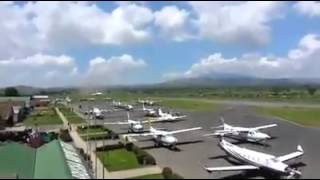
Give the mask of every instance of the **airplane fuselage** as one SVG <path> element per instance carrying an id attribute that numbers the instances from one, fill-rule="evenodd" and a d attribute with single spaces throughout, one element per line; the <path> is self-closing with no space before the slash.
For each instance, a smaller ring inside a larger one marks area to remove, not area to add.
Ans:
<path id="1" fill-rule="evenodd" d="M 178 141 L 178 139 L 172 135 L 167 134 L 167 132 L 154 129 L 151 129 L 151 132 L 154 133 L 153 138 L 156 141 L 157 145 L 161 144 L 161 145 L 170 147 L 174 147 Z"/>
<path id="2" fill-rule="evenodd" d="M 140 133 L 144 131 L 144 128 L 142 124 L 140 123 L 135 123 L 137 122 L 133 123 L 130 123 L 129 126 L 129 131 L 132 132 L 136 133 Z"/>
<path id="3" fill-rule="evenodd" d="M 265 141 L 271 138 L 268 134 L 260 132 L 259 130 L 251 130 L 248 128 L 237 127 L 233 127 L 229 125 L 225 124 L 224 126 L 224 130 L 221 131 L 224 132 L 222 131 L 229 132 L 222 135 L 225 136 L 229 136 L 240 139 L 246 140 L 250 142 L 258 142 Z M 216 131 L 218 132 L 220 131 Z M 220 133 L 216 133 L 218 134 Z"/>
<path id="4" fill-rule="evenodd" d="M 280 161 L 274 156 L 267 154 L 250 150 L 248 149 L 237 146 L 223 140 L 222 140 L 219 145 L 225 151 L 233 157 L 238 160 L 247 163 L 251 164 L 258 167 L 262 169 L 267 169 L 278 172 L 283 173 L 289 173 L 289 169 L 290 169 L 288 165 Z"/>

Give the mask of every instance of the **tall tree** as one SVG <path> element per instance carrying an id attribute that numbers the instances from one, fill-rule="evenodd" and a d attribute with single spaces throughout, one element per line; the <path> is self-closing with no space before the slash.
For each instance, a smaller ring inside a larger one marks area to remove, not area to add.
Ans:
<path id="1" fill-rule="evenodd" d="M 19 94 L 18 90 L 14 87 L 8 87 L 4 89 L 6 90 L 4 92 L 5 96 L 19 96 Z"/>
<path id="2" fill-rule="evenodd" d="M 316 87 L 310 86 L 306 86 L 307 90 L 310 96 L 311 95 L 312 96 L 316 93 L 317 89 Z"/>

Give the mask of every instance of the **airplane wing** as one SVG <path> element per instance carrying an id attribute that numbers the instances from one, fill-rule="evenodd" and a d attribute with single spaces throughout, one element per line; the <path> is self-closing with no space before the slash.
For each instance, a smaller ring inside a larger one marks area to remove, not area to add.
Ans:
<path id="1" fill-rule="evenodd" d="M 283 156 L 277 157 L 278 160 L 282 162 L 283 162 L 293 159 L 300 157 L 304 154 L 304 152 L 301 146 L 300 145 L 297 147 L 297 151 Z"/>
<path id="2" fill-rule="evenodd" d="M 155 135 L 155 133 L 152 133 L 148 132 L 150 133 L 146 133 L 132 134 L 128 134 L 125 136 L 132 137 L 142 137 Z"/>
<path id="3" fill-rule="evenodd" d="M 203 135 L 204 137 L 213 136 L 221 136 L 230 135 L 231 134 L 235 135 L 239 132 L 230 131 L 218 130 L 218 131 L 213 132 L 215 133 L 211 133 Z"/>
<path id="4" fill-rule="evenodd" d="M 278 125 L 276 124 L 271 124 L 269 125 L 261 126 L 253 128 L 250 128 L 254 130 L 259 130 L 268 128 L 275 127 Z"/>
<path id="5" fill-rule="evenodd" d="M 117 122 L 107 122 L 103 124 L 108 125 L 126 125 L 130 123 L 123 121 L 125 122 L 119 122 L 121 121 Z"/>
<path id="6" fill-rule="evenodd" d="M 238 166 L 233 166 L 217 167 L 204 167 L 205 170 L 209 172 L 213 172 L 217 171 L 215 172 L 224 171 L 235 171 L 250 170 L 257 170 L 260 168 L 255 166 L 249 165 L 240 165 Z"/>
<path id="7" fill-rule="evenodd" d="M 163 118 L 159 117 L 161 118 L 154 118 L 150 119 L 150 122 L 149 120 L 143 121 L 141 122 L 143 123 L 147 123 L 152 122 L 150 123 L 154 122 L 158 122 L 173 121 L 177 121 L 180 119 L 171 119 Z"/>
<path id="8" fill-rule="evenodd" d="M 241 132 L 246 132 L 259 130 L 273 127 L 277 126 L 277 124 L 272 124 L 268 125 L 262 126 L 252 128 L 238 127 L 234 127 L 234 131 Z"/>
<path id="9" fill-rule="evenodd" d="M 172 131 L 167 132 L 167 134 L 172 134 L 170 135 L 175 134 L 191 131 L 198 130 L 202 129 L 202 127 L 201 127 L 195 127 L 197 128 L 184 129 L 180 130 Z"/>
<path id="10" fill-rule="evenodd" d="M 181 116 L 174 116 L 175 119 L 182 119 L 188 117 L 185 115 Z"/>

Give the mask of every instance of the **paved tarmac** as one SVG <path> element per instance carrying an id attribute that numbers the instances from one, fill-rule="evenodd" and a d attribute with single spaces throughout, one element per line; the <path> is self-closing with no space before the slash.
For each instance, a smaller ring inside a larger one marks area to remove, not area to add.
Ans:
<path id="1" fill-rule="evenodd" d="M 275 137 L 275 139 L 268 141 L 269 146 L 264 146 L 247 143 L 238 143 L 239 145 L 262 152 L 269 153 L 278 156 L 284 155 L 296 151 L 297 145 L 301 144 L 305 152 L 305 154 L 301 160 L 294 162 L 299 169 L 303 174 L 302 178 L 319 178 L 320 174 L 319 170 L 320 164 L 320 141 L 316 138 L 320 137 L 320 129 L 312 128 L 306 128 L 299 126 L 271 117 L 267 117 L 256 114 L 251 106 L 240 104 L 223 104 L 223 108 L 217 110 L 213 109 L 212 112 L 188 112 L 180 111 L 188 116 L 187 120 L 174 123 L 155 123 L 154 126 L 160 128 L 165 128 L 169 130 L 175 130 L 200 126 L 204 128 L 202 130 L 184 133 L 176 135 L 180 143 L 178 151 L 173 151 L 166 148 L 153 148 L 154 143 L 147 138 L 136 138 L 139 140 L 136 144 L 145 149 L 155 157 L 159 166 L 164 167 L 169 166 L 176 172 L 186 178 L 200 178 L 204 179 L 215 178 L 265 178 L 272 177 L 270 173 L 259 171 L 244 174 L 240 172 L 225 172 L 209 174 L 202 167 L 203 165 L 214 166 L 224 166 L 235 165 L 226 159 L 225 152 L 220 149 L 217 145 L 219 140 L 213 137 L 203 137 L 203 134 L 212 133 L 210 127 L 221 125 L 220 117 L 224 117 L 226 123 L 236 126 L 251 127 L 266 125 L 272 123 L 277 123 L 278 127 L 271 128 L 263 131 Z M 105 119 L 96 121 L 102 124 L 106 122 L 123 121 L 127 120 L 126 111 L 121 110 L 110 113 L 106 113 Z M 110 109 L 110 105 L 104 102 L 82 102 L 82 109 L 86 109 L 93 106 L 101 108 L 106 108 Z M 107 127 L 118 133 L 127 133 L 127 126 L 110 125 Z M 130 113 L 132 119 L 136 119 L 143 118 L 143 111 L 136 110 Z M 141 109 L 141 106 L 136 106 L 136 109 Z M 234 139 L 229 141 L 237 143 Z"/>

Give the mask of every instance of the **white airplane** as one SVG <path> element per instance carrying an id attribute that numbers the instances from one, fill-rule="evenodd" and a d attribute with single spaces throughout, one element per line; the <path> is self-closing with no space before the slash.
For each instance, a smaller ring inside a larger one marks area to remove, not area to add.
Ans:
<path id="1" fill-rule="evenodd" d="M 103 119 L 104 117 L 103 112 L 98 108 L 94 107 L 92 111 L 94 116 L 95 116 L 96 119 Z"/>
<path id="2" fill-rule="evenodd" d="M 138 103 L 148 105 L 153 106 L 158 102 L 160 101 L 146 100 L 142 100 L 138 99 Z"/>
<path id="3" fill-rule="evenodd" d="M 91 94 L 93 96 L 100 96 L 104 94 L 101 92 L 96 92 Z"/>
<path id="4" fill-rule="evenodd" d="M 167 113 L 163 113 L 161 109 L 162 108 L 159 108 L 158 113 L 159 117 L 156 117 L 156 120 L 159 121 L 168 121 L 168 122 L 181 120 L 187 117 L 188 116 L 182 115 L 184 116 L 177 116 Z"/>
<path id="5" fill-rule="evenodd" d="M 124 109 L 128 111 L 129 111 L 133 110 L 133 106 L 132 105 L 124 104 L 119 101 L 118 102 L 114 101 L 113 102 L 113 106 L 120 109 Z"/>
<path id="6" fill-rule="evenodd" d="M 150 124 L 150 129 L 148 133 L 136 134 L 129 134 L 126 136 L 133 137 L 141 136 L 143 137 L 148 136 L 152 136 L 155 142 L 155 147 L 157 147 L 161 145 L 164 146 L 168 147 L 171 149 L 175 149 L 178 142 L 178 139 L 172 135 L 176 134 L 181 133 L 198 130 L 202 129 L 202 127 L 191 128 L 189 129 L 184 129 L 173 131 L 166 131 L 153 128 Z"/>
<path id="7" fill-rule="evenodd" d="M 72 100 L 71 100 L 69 96 L 68 95 L 65 99 L 65 100 L 67 103 L 71 103 Z"/>
<path id="8" fill-rule="evenodd" d="M 157 113 L 154 109 L 150 108 L 145 108 L 144 103 L 143 106 L 142 104 L 143 108 L 142 110 L 146 113 L 146 116 L 157 117 Z"/>
<path id="9" fill-rule="evenodd" d="M 97 119 L 103 119 L 104 117 L 103 113 L 107 112 L 111 112 L 110 111 L 97 108 L 98 107 L 94 107 L 90 110 L 85 112 L 85 114 L 95 115 L 93 116 Z"/>
<path id="10" fill-rule="evenodd" d="M 213 128 L 222 128 L 222 130 L 217 130 L 213 133 L 204 135 L 205 136 L 212 136 L 210 135 L 219 136 L 224 136 L 233 138 L 243 140 L 250 142 L 262 142 L 272 138 L 268 134 L 260 132 L 260 130 L 277 126 L 277 124 L 273 124 L 262 126 L 250 128 L 240 127 L 236 127 L 229 125 L 225 123 L 223 118 L 221 118 L 222 124 L 221 126 L 215 127 Z"/>
<path id="11" fill-rule="evenodd" d="M 127 114 L 128 119 L 127 121 L 117 122 L 113 122 L 103 123 L 106 125 L 129 125 L 129 128 L 128 133 L 132 132 L 133 133 L 139 133 L 143 132 L 144 129 L 143 124 L 144 123 L 148 122 L 146 121 L 138 121 L 132 120 L 131 121 L 130 116 L 128 111 Z"/>
<path id="12" fill-rule="evenodd" d="M 204 167 L 205 170 L 209 172 L 230 171 L 256 170 L 262 169 L 266 169 L 283 175 L 287 178 L 299 177 L 303 174 L 299 171 L 291 167 L 287 164 L 285 162 L 302 156 L 305 153 L 300 145 L 297 147 L 297 151 L 283 156 L 275 157 L 275 156 L 259 152 L 240 147 L 230 143 L 222 138 L 221 139 L 219 144 L 224 151 L 229 154 L 234 158 L 243 163 L 244 165 L 231 166 L 219 167 Z"/>
<path id="13" fill-rule="evenodd" d="M 129 125 L 129 128 L 128 133 L 132 132 L 133 133 L 140 133 L 144 131 L 144 127 L 143 124 L 155 122 L 161 122 L 161 121 L 156 119 L 157 120 L 150 120 L 152 119 L 146 120 L 141 120 L 137 121 L 130 119 L 130 115 L 128 111 L 127 114 L 128 120 L 126 121 L 111 122 L 103 123 L 106 125 Z M 163 121 L 165 120 L 161 120 Z"/>

